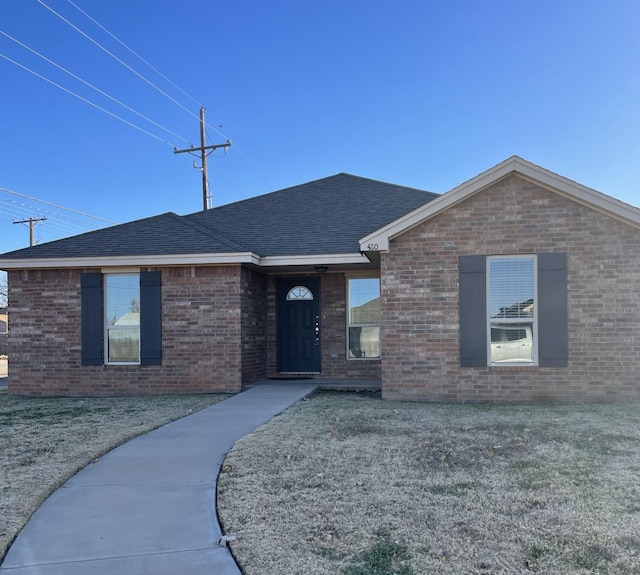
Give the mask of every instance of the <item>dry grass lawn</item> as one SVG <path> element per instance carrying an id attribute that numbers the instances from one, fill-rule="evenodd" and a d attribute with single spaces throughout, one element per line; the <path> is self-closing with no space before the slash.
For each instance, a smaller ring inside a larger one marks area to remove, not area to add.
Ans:
<path id="1" fill-rule="evenodd" d="M 532 574 L 640 574 L 640 405 L 510 406 L 449 405 L 384 402 L 371 395 L 322 394 L 296 405 L 239 442 L 229 455 L 219 481 L 219 513 L 226 532 L 238 536 L 231 547 L 246 575 L 293 574 L 315 575 Z"/>
<path id="2" fill-rule="evenodd" d="M 228 395 L 168 396 L 104 398 L 25 398 L 10 396 L 5 392 L 0 392 L 0 561 L 15 536 L 32 513 L 49 494 L 77 471 L 102 454 L 131 438 L 229 397 Z"/>

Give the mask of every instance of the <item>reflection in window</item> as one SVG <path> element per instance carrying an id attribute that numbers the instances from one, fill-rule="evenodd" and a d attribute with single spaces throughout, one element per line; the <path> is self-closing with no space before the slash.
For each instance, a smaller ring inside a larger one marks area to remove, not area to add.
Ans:
<path id="1" fill-rule="evenodd" d="M 380 285 L 379 278 L 349 278 L 348 283 L 348 358 L 380 358 Z"/>
<path id="2" fill-rule="evenodd" d="M 105 342 L 107 363 L 138 363 L 140 359 L 140 297 L 139 274 L 114 274 L 105 276 L 105 324 L 106 333 Z"/>
<path id="3" fill-rule="evenodd" d="M 535 256 L 530 256 L 516 257 L 493 257 L 489 259 L 488 295 L 489 299 L 489 328 L 490 341 L 489 364 L 535 364 L 535 280 Z"/>
<path id="4" fill-rule="evenodd" d="M 291 288 L 287 294 L 286 299 L 287 301 L 304 300 L 313 300 L 313 295 L 311 291 L 307 287 L 301 286 L 296 286 Z"/>

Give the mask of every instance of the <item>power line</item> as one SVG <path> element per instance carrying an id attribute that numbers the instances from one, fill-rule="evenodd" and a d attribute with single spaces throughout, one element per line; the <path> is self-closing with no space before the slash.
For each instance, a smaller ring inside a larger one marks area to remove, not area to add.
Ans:
<path id="1" fill-rule="evenodd" d="M 253 173 L 267 188 L 267 190 L 273 190 L 273 186 L 270 185 L 257 171 L 255 167 L 249 160 L 242 151 L 234 142 L 234 146 L 235 150 L 245 162 Z"/>
<path id="2" fill-rule="evenodd" d="M 35 212 L 39 215 L 45 216 L 49 223 L 48 225 L 53 226 L 60 230 L 71 233 L 79 233 L 96 229 L 96 225 L 76 218 L 71 218 L 59 213 L 48 210 L 35 206 L 13 200 L 0 200 L 0 216 L 8 217 L 8 213 L 18 217 L 24 217 Z"/>
<path id="3" fill-rule="evenodd" d="M 130 52 L 165 80 L 186 96 L 193 102 L 200 107 L 203 106 L 199 102 L 184 90 L 137 53 L 116 36 L 87 13 L 70 0 L 67 0 L 70 4 L 105 32 Z"/>
<path id="4" fill-rule="evenodd" d="M 28 46 L 0 29 L 0 34 L 6 37 L 19 45 L 67 74 L 128 110 L 161 129 L 181 140 L 187 143 L 190 141 L 167 128 L 134 109 L 85 80 Z"/>
<path id="5" fill-rule="evenodd" d="M 24 194 L 2 187 L 0 187 L 0 191 L 24 198 L 47 205 L 86 217 L 100 221 L 110 224 L 117 224 L 115 222 L 96 216 L 57 204 L 50 202 Z"/>
<path id="6" fill-rule="evenodd" d="M 37 0 L 37 2 L 47 9 L 68 25 L 106 53 L 126 68 L 152 87 L 194 118 L 198 118 L 199 117 L 156 85 L 111 52 L 90 36 L 54 10 L 41 0 Z"/>
<path id="7" fill-rule="evenodd" d="M 165 139 L 160 137 L 113 113 L 68 89 L 38 73 L 19 63 L 0 52 L 0 57 L 8 61 L 41 79 L 53 85 L 67 93 L 75 97 L 97 109 L 122 122 L 152 137 L 157 140 L 174 148 L 176 146 Z"/>
<path id="8" fill-rule="evenodd" d="M 130 66 L 121 59 L 111 52 L 88 34 L 83 31 L 49 6 L 42 0 L 35 0 L 41 5 L 102 50 L 127 69 L 133 73 L 191 116 L 198 119 L 199 117 L 152 82 L 143 75 Z M 221 136 L 228 139 L 228 137 L 214 127 L 206 125 Z"/>
<path id="9" fill-rule="evenodd" d="M 199 117 L 146 78 L 91 37 L 41 0 L 37 0 L 37 2 L 79 33 L 149 85 L 194 118 Z M 130 126 L 154 138 L 175 148 L 176 146 L 164 139 L 150 132 L 82 97 L 0 53 L 0 56 L 31 73 L 81 100 Z M 195 99 L 178 86 L 93 18 L 70 0 L 67 0 L 70 4 L 153 70 L 191 100 L 197 103 Z M 185 142 L 189 141 L 131 108 L 44 57 L 27 47 L 23 46 L 97 91 L 153 124 Z M 235 148 L 240 156 L 257 178 L 270 190 L 270 184 L 259 174 L 255 167 L 238 147 L 234 144 Z M 215 127 L 205 122 L 207 128 L 228 140 L 230 140 L 225 134 Z"/>

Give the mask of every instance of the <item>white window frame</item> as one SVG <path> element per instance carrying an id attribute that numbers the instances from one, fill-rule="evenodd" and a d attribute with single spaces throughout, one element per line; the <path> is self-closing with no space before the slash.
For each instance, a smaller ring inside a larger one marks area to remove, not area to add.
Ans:
<path id="1" fill-rule="evenodd" d="M 134 272 L 112 273 L 103 274 L 103 305 L 104 313 L 103 324 L 104 334 L 103 338 L 104 350 L 104 361 L 105 365 L 140 365 L 141 361 L 140 354 L 140 322 L 135 326 L 120 326 L 116 327 L 116 331 L 137 331 L 138 335 L 138 357 L 137 361 L 127 362 L 119 362 L 109 361 L 109 333 L 110 329 L 114 329 L 115 326 L 108 326 L 108 278 L 120 276 L 138 276 L 138 286 L 140 274 L 138 270 Z M 140 292 L 138 292 L 138 303 L 140 303 Z"/>
<path id="2" fill-rule="evenodd" d="M 519 254 L 515 255 L 488 256 L 486 267 L 486 316 L 487 350 L 487 362 L 488 366 L 509 367 L 530 367 L 539 365 L 538 358 L 538 318 L 537 259 L 536 254 Z M 491 318 L 491 261 L 500 261 L 508 259 L 531 259 L 533 263 L 533 318 Z M 491 327 L 492 323 L 509 324 L 523 324 L 530 323 L 532 335 L 532 362 L 496 362 L 492 361 L 492 352 Z"/>
<path id="3" fill-rule="evenodd" d="M 359 280 L 374 279 L 378 280 L 379 291 L 379 298 L 381 298 L 381 288 L 380 277 L 376 275 L 351 275 L 346 277 L 346 348 L 345 352 L 347 361 L 365 361 L 380 360 L 382 355 L 381 338 L 381 320 L 377 323 L 350 323 L 350 308 L 351 310 L 350 300 L 351 292 L 349 283 L 353 280 Z M 350 327 L 379 327 L 378 338 L 379 355 L 374 357 L 350 357 Z"/>

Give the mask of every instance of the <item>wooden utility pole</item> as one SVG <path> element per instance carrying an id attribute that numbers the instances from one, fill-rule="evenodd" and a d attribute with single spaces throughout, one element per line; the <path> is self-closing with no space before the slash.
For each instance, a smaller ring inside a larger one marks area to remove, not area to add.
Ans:
<path id="1" fill-rule="evenodd" d="M 34 246 L 34 228 L 36 223 L 46 220 L 48 218 L 44 217 L 38 218 L 31 217 L 24 220 L 15 221 L 14 219 L 13 224 L 24 224 L 29 223 L 29 229 L 30 247 Z"/>
<path id="2" fill-rule="evenodd" d="M 205 107 L 200 107 L 200 147 L 191 146 L 190 148 L 178 150 L 177 148 L 174 148 L 174 154 L 186 153 L 190 153 L 194 155 L 198 151 L 201 160 L 202 180 L 203 206 L 203 210 L 209 209 L 211 201 L 211 197 L 209 190 L 207 167 L 207 158 L 212 152 L 219 148 L 224 148 L 226 153 L 227 148 L 231 146 L 231 143 L 228 139 L 226 143 L 206 146 L 205 123 Z"/>

